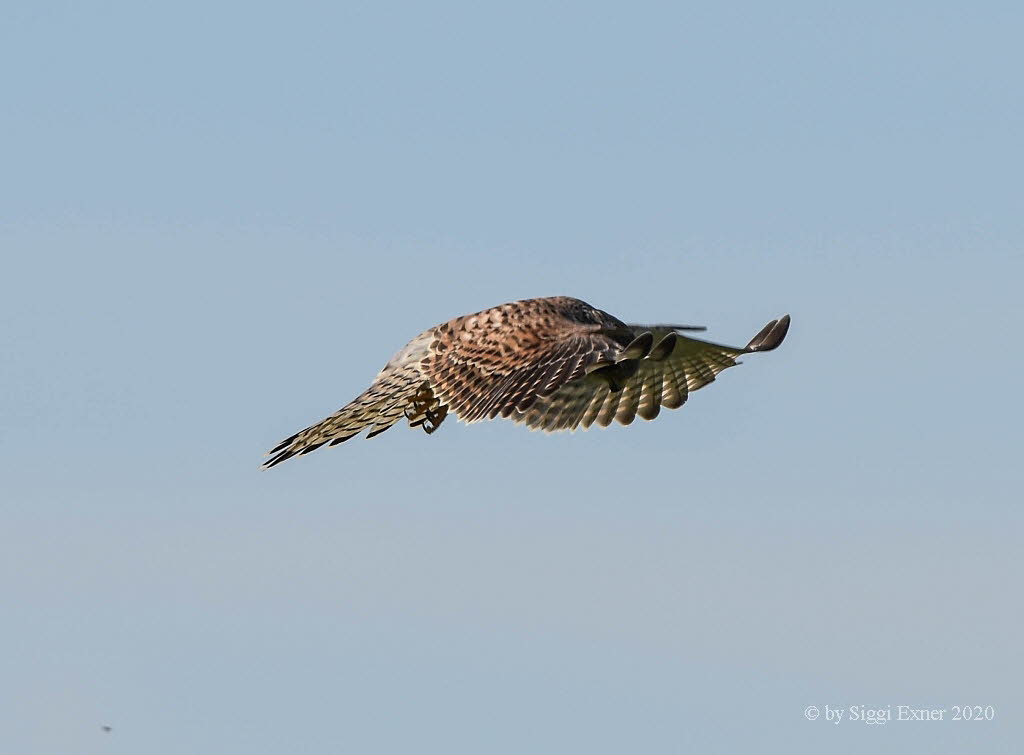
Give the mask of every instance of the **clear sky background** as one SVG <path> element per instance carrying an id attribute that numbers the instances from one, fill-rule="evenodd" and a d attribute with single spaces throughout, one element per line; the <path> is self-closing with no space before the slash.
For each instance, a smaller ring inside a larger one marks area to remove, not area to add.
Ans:
<path id="1" fill-rule="evenodd" d="M 1023 11 L 1019 3 L 280 3 L 12 3 L 0 10 L 2 89 L 0 192 L 0 597 L 0 750 L 6 753 L 714 753 L 1009 752 L 1024 737 L 1021 464 L 1024 201 Z M 780 351 L 752 358 L 653 423 L 547 437 L 500 421 L 467 427 L 450 420 L 431 438 L 403 427 L 259 471 L 262 452 L 360 393 L 392 353 L 424 327 L 507 300 L 573 294 L 626 320 L 706 323 L 710 339 L 741 345 L 768 320 L 790 311 L 794 326 Z M 808 706 L 994 705 L 993 722 L 829 723 L 804 719 Z"/>

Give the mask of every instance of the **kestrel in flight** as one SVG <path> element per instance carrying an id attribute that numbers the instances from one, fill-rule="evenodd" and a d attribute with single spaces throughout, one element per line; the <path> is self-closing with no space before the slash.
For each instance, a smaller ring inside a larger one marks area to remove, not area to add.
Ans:
<path id="1" fill-rule="evenodd" d="M 788 314 L 767 324 L 745 347 L 724 346 L 684 336 L 680 332 L 704 327 L 626 324 L 607 313 L 571 296 L 521 300 L 450 320 L 418 335 L 389 361 L 366 391 L 330 416 L 284 440 L 269 452 L 265 468 L 328 444 L 334 446 L 368 429 L 367 438 L 383 433 L 404 415 L 411 426 L 433 433 L 450 411 L 467 424 L 500 416 L 548 432 L 609 425 L 613 419 L 628 426 L 638 415 L 647 421 L 657 417 L 661 407 L 680 408 L 690 393 L 713 381 L 719 372 L 736 364 L 741 354 L 773 350 L 783 342 L 791 322 Z"/>

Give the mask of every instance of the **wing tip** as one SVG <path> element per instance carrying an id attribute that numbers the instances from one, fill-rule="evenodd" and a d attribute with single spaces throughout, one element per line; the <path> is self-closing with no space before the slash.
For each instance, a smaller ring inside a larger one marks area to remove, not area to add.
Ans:
<path id="1" fill-rule="evenodd" d="M 280 463 L 296 455 L 288 450 L 285 450 L 264 461 L 260 466 L 260 470 L 268 470 Z"/>
<path id="2" fill-rule="evenodd" d="M 783 342 L 788 332 L 791 320 L 790 315 L 786 314 L 776 320 L 772 320 L 753 337 L 744 350 L 748 352 L 762 352 L 774 350 Z"/>

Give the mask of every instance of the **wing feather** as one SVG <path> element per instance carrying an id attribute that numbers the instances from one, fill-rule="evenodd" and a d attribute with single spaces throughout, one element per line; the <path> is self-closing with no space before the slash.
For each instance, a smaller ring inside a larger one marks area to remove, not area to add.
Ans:
<path id="1" fill-rule="evenodd" d="M 654 345 L 647 357 L 639 360 L 637 370 L 618 391 L 611 391 L 608 380 L 602 380 L 598 372 L 565 384 L 550 395 L 539 397 L 533 405 L 512 418 L 532 428 L 550 431 L 590 427 L 594 422 L 603 427 L 615 420 L 624 425 L 630 424 L 637 415 L 648 421 L 657 417 L 661 407 L 674 409 L 684 405 L 690 393 L 712 383 L 722 371 L 737 364 L 737 357 L 743 354 L 774 349 L 780 344 L 788 331 L 789 315 L 769 323 L 744 347 L 732 347 L 687 337 L 673 331 L 675 341 L 669 352 L 667 346 L 659 349 L 661 340 L 669 336 L 664 332 L 655 332 Z"/>
<path id="2" fill-rule="evenodd" d="M 399 369 L 391 370 L 386 368 L 366 391 L 333 414 L 282 441 L 269 452 L 270 458 L 263 464 L 264 468 L 270 468 L 294 456 L 309 453 L 326 444 L 333 446 L 346 441 L 369 427 L 368 437 L 381 433 L 395 423 L 402 415 L 405 408 L 425 383 L 416 366 L 407 366 Z"/>

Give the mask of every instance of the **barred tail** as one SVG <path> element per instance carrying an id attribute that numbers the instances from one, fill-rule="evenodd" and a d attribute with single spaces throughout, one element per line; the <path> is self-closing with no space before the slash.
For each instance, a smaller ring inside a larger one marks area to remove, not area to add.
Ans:
<path id="1" fill-rule="evenodd" d="M 417 371 L 407 369 L 390 373 L 386 368 L 369 389 L 332 415 L 282 441 L 268 453 L 269 459 L 263 463 L 263 468 L 268 469 L 294 456 L 305 454 L 315 450 L 326 444 L 337 445 L 357 435 L 368 427 L 368 438 L 385 431 L 402 417 L 421 384 L 422 378 Z"/>

